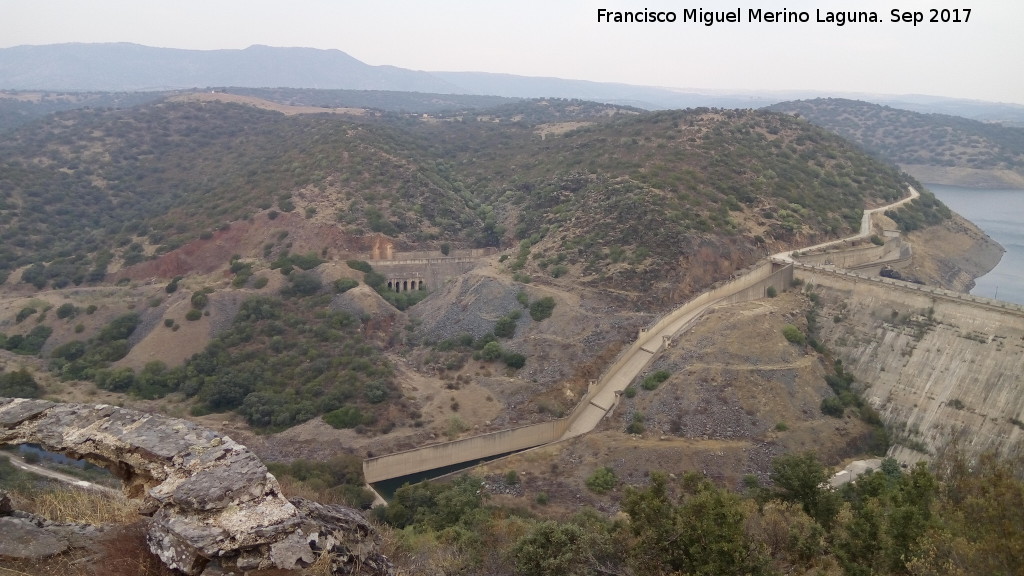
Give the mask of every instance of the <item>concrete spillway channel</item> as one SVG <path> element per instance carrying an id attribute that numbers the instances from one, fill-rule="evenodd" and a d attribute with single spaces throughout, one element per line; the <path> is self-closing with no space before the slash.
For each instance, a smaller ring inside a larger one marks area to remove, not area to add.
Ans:
<path id="1" fill-rule="evenodd" d="M 622 392 L 679 333 L 687 329 L 711 307 L 765 298 L 770 288 L 779 293 L 791 287 L 795 268 L 823 270 L 814 254 L 806 256 L 815 264 L 804 264 L 796 259 L 794 250 L 777 254 L 738 274 L 734 278 L 703 293 L 670 312 L 639 334 L 635 342 L 621 353 L 618 358 L 589 390 L 569 416 L 547 422 L 509 429 L 367 459 L 363 464 L 364 475 L 368 485 L 413 475 L 422 480 L 431 471 L 437 471 L 435 477 L 445 474 L 453 466 L 470 464 L 573 438 L 591 431 L 617 403 Z M 852 241 L 867 238 L 871 232 L 871 216 L 910 201 L 920 195 L 911 188 L 909 197 L 890 205 L 865 211 L 860 231 L 852 237 L 825 243 L 802 250 L 819 252 L 839 259 L 834 260 L 861 267 L 872 262 L 877 265 L 889 261 L 905 260 L 908 254 L 901 243 L 896 250 L 885 250 L 881 247 L 851 247 Z M 889 280 L 886 284 L 902 289 L 917 290 L 923 288 Z M 859 281 L 885 281 L 876 277 L 856 276 Z"/>
<path id="2" fill-rule="evenodd" d="M 568 417 L 541 423 L 509 429 L 367 459 L 362 463 L 366 482 L 371 485 L 379 482 L 505 455 L 581 435 L 593 430 L 604 416 L 615 406 L 621 393 L 630 383 L 679 332 L 687 328 L 709 308 L 716 305 L 748 301 L 764 297 L 770 288 L 780 292 L 790 286 L 793 276 L 793 264 L 764 261 L 734 279 L 700 295 L 663 317 L 651 327 L 641 332 L 635 342 L 627 348 L 589 391 Z"/>

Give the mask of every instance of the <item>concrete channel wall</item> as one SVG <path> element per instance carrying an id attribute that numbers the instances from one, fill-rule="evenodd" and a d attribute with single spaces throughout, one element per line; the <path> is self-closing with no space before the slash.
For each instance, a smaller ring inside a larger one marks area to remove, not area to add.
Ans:
<path id="1" fill-rule="evenodd" d="M 468 462 L 537 446 L 557 440 L 565 431 L 568 425 L 568 418 L 562 418 L 557 420 L 489 433 L 459 440 L 447 442 L 364 460 L 363 467 L 365 482 L 371 483 L 461 463 Z"/>
<path id="2" fill-rule="evenodd" d="M 932 300 L 940 299 L 987 310 L 992 310 L 1024 316 L 1024 306 L 1017 304 L 943 289 L 936 287 L 912 283 L 894 279 L 867 275 L 860 273 L 834 269 L 830 267 L 802 265 L 798 263 L 796 267 L 796 277 L 806 281 L 838 288 L 846 288 L 859 282 L 883 285 L 900 290 L 904 297 L 904 302 L 908 305 L 927 307 Z"/>
<path id="3" fill-rule="evenodd" d="M 807 254 L 803 253 L 794 257 L 799 263 L 810 265 L 834 265 L 840 268 L 852 269 L 861 266 L 878 264 L 882 261 L 899 259 L 899 255 L 904 243 L 900 238 L 889 239 L 884 246 L 873 245 L 825 251 L 825 252 Z"/>

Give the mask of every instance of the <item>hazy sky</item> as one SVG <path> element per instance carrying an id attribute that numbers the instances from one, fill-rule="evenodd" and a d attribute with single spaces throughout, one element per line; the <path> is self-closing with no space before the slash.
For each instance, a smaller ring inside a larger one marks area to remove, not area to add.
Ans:
<path id="1" fill-rule="evenodd" d="M 0 0 L 0 47 L 71 42 L 130 42 L 153 46 L 192 49 L 244 48 L 253 44 L 339 49 L 371 65 L 387 64 L 416 70 L 481 71 L 683 88 L 743 90 L 820 90 L 838 93 L 927 94 L 1024 104 L 1024 74 L 1020 74 L 1024 45 L 1024 2 L 1013 0 L 928 1 L 912 0 L 782 0 L 772 5 L 761 0 L 647 1 L 617 0 L 373 0 Z M 597 9 L 675 11 L 680 20 L 673 24 L 598 24 Z M 852 10 L 876 10 L 882 23 L 817 24 L 816 11 Z M 718 24 L 682 23 L 683 9 L 741 10 L 743 22 Z M 810 23 L 748 23 L 748 9 L 808 11 Z M 970 7 L 971 13 L 967 23 L 928 23 L 931 8 Z M 889 22 L 891 9 L 922 12 L 926 21 L 917 25 Z"/>

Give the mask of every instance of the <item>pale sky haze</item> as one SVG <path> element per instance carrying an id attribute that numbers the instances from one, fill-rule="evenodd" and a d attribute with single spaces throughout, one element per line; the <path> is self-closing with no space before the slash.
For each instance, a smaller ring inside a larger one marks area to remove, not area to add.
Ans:
<path id="1" fill-rule="evenodd" d="M 240 49 L 254 44 L 339 49 L 366 63 L 432 71 L 480 71 L 707 90 L 812 90 L 839 93 L 922 94 L 1024 104 L 1024 76 L 1019 71 L 1024 51 L 1024 1 L 974 0 L 956 3 L 945 0 L 859 0 L 831 1 L 791 0 L 770 4 L 760 0 L 706 0 L 702 3 L 670 0 L 494 0 L 374 1 L 328 0 L 0 0 L 0 47 L 77 42 L 130 42 L 151 46 L 190 49 Z M 648 24 L 597 23 L 597 9 L 675 11 L 681 20 L 683 9 L 741 10 L 743 22 L 705 26 L 698 23 Z M 967 23 L 890 23 L 890 10 L 921 11 L 927 21 L 931 9 L 971 8 Z M 882 23 L 850 23 L 843 26 L 815 22 L 816 11 L 877 11 Z M 747 23 L 750 9 L 808 11 L 811 23 Z"/>

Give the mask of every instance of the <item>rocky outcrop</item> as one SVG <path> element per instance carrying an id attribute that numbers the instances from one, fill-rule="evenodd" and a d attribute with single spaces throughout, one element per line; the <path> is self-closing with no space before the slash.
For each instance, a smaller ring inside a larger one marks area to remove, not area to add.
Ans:
<path id="1" fill-rule="evenodd" d="M 107 531 L 105 527 L 79 524 L 54 522 L 33 514 L 14 509 L 9 495 L 0 490 L 0 536 L 0 560 L 19 560 L 36 561 L 65 552 L 70 549 L 93 548 Z"/>
<path id="2" fill-rule="evenodd" d="M 300 500 L 289 502 L 281 493 L 277 481 L 252 452 L 229 438 L 186 421 L 104 405 L 57 404 L 48 401 L 0 398 L 0 444 L 37 443 L 46 449 L 104 466 L 122 479 L 126 495 L 139 500 L 140 513 L 151 517 L 147 537 L 150 549 L 168 566 L 194 576 L 208 569 L 298 569 L 310 565 L 325 553 L 330 555 L 334 574 L 390 574 L 389 562 L 377 552 L 376 532 L 359 513 L 348 509 Z"/>

